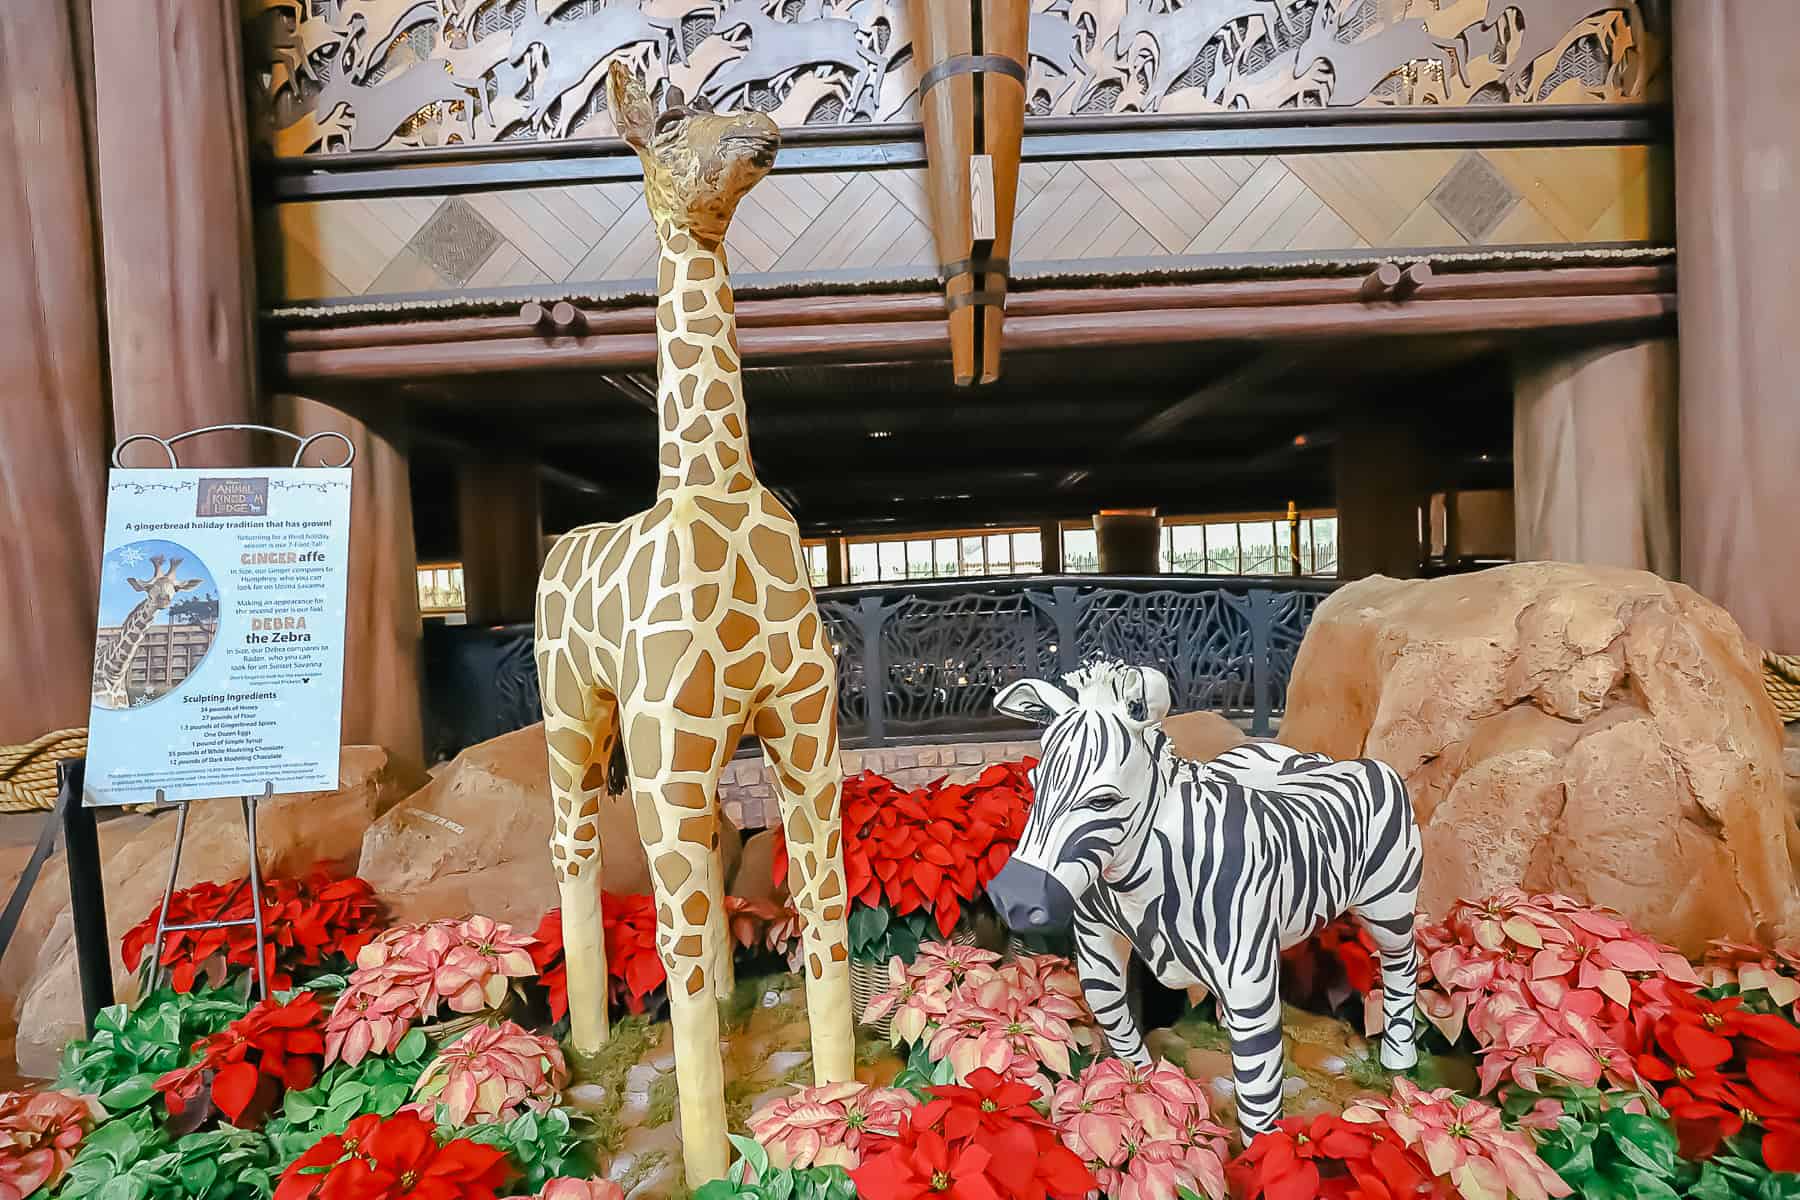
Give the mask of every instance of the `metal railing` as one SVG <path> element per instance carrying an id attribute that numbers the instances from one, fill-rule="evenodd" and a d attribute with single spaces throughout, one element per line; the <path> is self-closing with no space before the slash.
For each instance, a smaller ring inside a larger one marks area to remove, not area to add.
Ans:
<path id="1" fill-rule="evenodd" d="M 1271 577 L 1041 575 L 1024 577 L 923 581 L 819 589 L 820 612 L 838 656 L 840 736 L 850 747 L 1018 730 L 1017 724 L 991 710 L 995 691 L 1020 677 L 1058 677 L 1098 653 L 1157 667 L 1169 676 L 1174 710 L 1210 709 L 1247 722 L 1254 734 L 1266 735 L 1285 706 L 1286 687 L 1298 646 L 1315 609 L 1337 581 Z M 436 758 L 541 719 L 529 624 L 483 628 L 428 626 L 426 642 L 426 705 L 430 750 Z"/>

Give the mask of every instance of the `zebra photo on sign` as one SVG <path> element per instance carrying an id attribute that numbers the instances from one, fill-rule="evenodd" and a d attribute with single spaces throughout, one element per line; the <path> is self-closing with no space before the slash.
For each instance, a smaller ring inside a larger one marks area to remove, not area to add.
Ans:
<path id="1" fill-rule="evenodd" d="M 1371 760 L 1338 761 L 1270 743 L 1249 743 L 1204 764 L 1180 758 L 1158 724 L 1169 710 L 1169 682 L 1154 669 L 1101 660 L 1064 677 L 1076 695 L 1040 679 L 1016 682 L 999 692 L 994 704 L 1004 714 L 1046 725 L 1038 764 L 1031 774 L 1036 795 L 1019 845 L 987 891 L 1009 929 L 1037 933 L 1072 925 L 1083 991 L 1115 1054 L 1141 1066 L 1151 1061 L 1125 992 L 1134 951 L 1162 984 L 1178 989 L 1202 984 L 1215 996 L 1231 1045 L 1239 1122 L 1246 1140 L 1271 1128 L 1280 1114 L 1284 1059 L 1278 974 L 1280 953 L 1347 912 L 1369 930 L 1380 951 L 1384 1021 L 1380 1061 L 1392 1070 L 1416 1063 L 1414 914 L 1421 871 L 1420 836 L 1402 779 L 1390 766 Z"/>

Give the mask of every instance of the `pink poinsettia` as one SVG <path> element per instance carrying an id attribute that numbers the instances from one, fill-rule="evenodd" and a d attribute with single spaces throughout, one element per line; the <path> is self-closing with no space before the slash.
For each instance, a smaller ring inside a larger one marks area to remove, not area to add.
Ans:
<path id="1" fill-rule="evenodd" d="M 1071 1054 L 1079 1048 L 1073 1027 L 1066 1021 L 1050 1014 L 1015 995 L 1005 995 L 997 1008 L 973 1004 L 958 1010 L 937 1026 L 927 1045 L 927 1055 L 934 1061 L 948 1061 L 958 1081 L 966 1080 L 971 1072 L 984 1067 L 1006 1078 L 1037 1086 L 1047 1092 L 1050 1082 L 1043 1077 L 1046 1070 L 1061 1078 L 1071 1074 Z"/>
<path id="2" fill-rule="evenodd" d="M 478 916 L 459 920 L 444 920 L 392 928 L 363 948 L 326 1025 L 326 1065 L 339 1061 L 353 1065 L 367 1055 L 391 1053 L 415 1022 L 434 1018 L 442 1007 L 457 1013 L 475 1013 L 497 1007 L 506 1000 L 511 980 L 535 975 L 531 938 L 490 919 Z"/>
<path id="3" fill-rule="evenodd" d="M 874 997 L 867 1011 L 870 1021 L 892 1015 L 892 1040 L 897 1044 L 923 1043 L 931 1060 L 949 1062 L 958 1081 L 966 1080 L 971 1072 L 984 1068 L 1047 1093 L 1056 1079 L 1071 1074 L 1071 1054 L 1097 1045 L 1098 1033 L 1072 966 L 1053 956 L 1026 956 L 996 967 L 997 954 L 972 947 L 928 943 L 910 966 L 891 959 L 887 988 Z"/>
<path id="4" fill-rule="evenodd" d="M 1523 1134 L 1503 1127 L 1499 1110 L 1483 1102 L 1461 1098 L 1448 1088 L 1425 1091 L 1403 1078 L 1395 1078 L 1391 1099 L 1365 1098 L 1346 1109 L 1343 1119 L 1355 1124 L 1383 1124 L 1409 1146 L 1421 1153 L 1434 1175 L 1449 1179 L 1467 1200 L 1540 1200 L 1569 1195 L 1572 1189 L 1536 1154 L 1532 1142 Z"/>
<path id="5" fill-rule="evenodd" d="M 1742 992 L 1765 992 L 1777 1007 L 1790 1008 L 1800 997 L 1800 943 L 1782 941 L 1769 949 L 1718 939 L 1710 942 L 1698 972 L 1703 986 L 1710 988 L 1736 985 Z"/>
<path id="6" fill-rule="evenodd" d="M 392 1053 L 415 1021 L 425 1014 L 431 995 L 429 974 L 396 963 L 355 971 L 336 1002 L 325 1026 L 326 1065 L 340 1061 L 353 1066 L 369 1055 Z"/>
<path id="7" fill-rule="evenodd" d="M 920 1040 L 929 1029 L 948 1015 L 952 991 L 942 987 L 926 988 L 913 976 L 913 969 L 896 956 L 888 961 L 888 987 L 873 997 L 865 1011 L 865 1021 L 872 1024 L 892 1014 L 891 1037 L 895 1044 L 909 1044 Z"/>
<path id="8" fill-rule="evenodd" d="M 1484 1092 L 1508 1079 L 1529 1090 L 1540 1090 L 1546 1080 L 1558 1078 L 1581 1085 L 1632 1088 L 1639 1084 L 1630 1049 L 1642 983 L 1665 978 L 1687 986 L 1699 983 L 1690 964 L 1674 950 L 1636 932 L 1620 915 L 1558 895 L 1530 895 L 1510 888 L 1481 903 L 1463 901 L 1453 906 L 1442 924 L 1423 924 L 1418 935 L 1424 959 L 1418 1003 L 1445 1037 L 1455 1042 L 1467 1029 L 1481 1052 L 1480 1075 Z"/>
<path id="9" fill-rule="evenodd" d="M 974 946 L 965 946 L 944 942 L 927 942 L 920 945 L 915 962 L 913 976 L 921 988 L 954 992 L 972 978 L 980 980 L 989 977 L 1000 957 L 997 953 Z"/>
<path id="10" fill-rule="evenodd" d="M 909 1110 L 919 1102 L 916 1096 L 902 1088 L 876 1088 L 855 1081 L 809 1088 L 763 1105 L 747 1122 L 751 1133 L 768 1152 L 773 1166 L 800 1168 L 829 1165 L 853 1169 L 860 1164 L 864 1142 L 895 1137 Z"/>
<path id="11" fill-rule="evenodd" d="M 1224 1159 L 1228 1146 L 1228 1131 L 1212 1121 L 1205 1088 L 1172 1064 L 1162 1062 L 1144 1069 L 1119 1059 L 1105 1059 L 1088 1068 L 1079 1078 L 1058 1083 L 1052 1098 L 1051 1115 L 1064 1143 L 1094 1171 L 1103 1194 L 1116 1200 L 1156 1200 L 1186 1188 L 1206 1197 L 1219 1198 L 1225 1193 Z"/>
<path id="12" fill-rule="evenodd" d="M 507 1121 L 527 1110 L 544 1111 L 556 1103 L 570 1076 L 562 1051 L 554 1039 L 531 1033 L 509 1020 L 495 1025 L 477 1025 L 446 1047 L 414 1084 L 414 1092 L 421 1115 L 429 1117 L 440 1105 L 450 1125 Z"/>
<path id="13" fill-rule="evenodd" d="M 55 1187 L 72 1163 L 82 1140 L 108 1115 L 96 1100 L 71 1092 L 0 1092 L 0 1200 L 20 1200 Z"/>

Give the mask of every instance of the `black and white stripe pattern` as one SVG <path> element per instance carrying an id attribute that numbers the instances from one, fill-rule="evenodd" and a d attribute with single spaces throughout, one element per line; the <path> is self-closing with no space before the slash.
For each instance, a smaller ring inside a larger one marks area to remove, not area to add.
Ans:
<path id="1" fill-rule="evenodd" d="M 1167 685 L 1156 672 L 1106 663 L 1070 675 L 1081 696 L 1073 702 L 1048 684 L 1016 685 L 996 703 L 1007 711 L 1049 720 L 1035 777 L 1036 799 L 1015 857 L 1052 875 L 1073 897 L 1077 958 L 1086 996 L 1116 1054 L 1142 1064 L 1150 1060 L 1126 996 L 1127 967 L 1134 951 L 1168 987 L 1203 985 L 1216 997 L 1232 1046 L 1239 1121 L 1246 1139 L 1273 1126 L 1282 1100 L 1283 1052 L 1278 975 L 1279 953 L 1347 911 L 1368 929 L 1379 947 L 1386 1024 L 1381 1055 L 1389 1069 L 1406 1068 L 1416 1060 L 1414 911 L 1421 870 L 1420 838 L 1403 781 L 1392 768 L 1372 760 L 1337 761 L 1272 744 L 1247 744 L 1205 764 L 1180 759 L 1155 723 L 1166 711 Z"/>

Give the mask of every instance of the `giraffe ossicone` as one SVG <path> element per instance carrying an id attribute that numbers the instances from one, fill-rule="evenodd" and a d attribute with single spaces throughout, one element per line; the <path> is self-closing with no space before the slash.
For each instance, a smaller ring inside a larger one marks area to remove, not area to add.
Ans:
<path id="1" fill-rule="evenodd" d="M 607 72 L 607 100 L 620 134 L 638 153 L 660 245 L 657 310 L 659 478 L 654 506 L 621 522 L 580 527 L 556 540 L 545 562 L 538 587 L 535 640 L 556 822 L 551 848 L 562 899 L 572 1044 L 577 1064 L 597 1052 L 607 1035 L 605 958 L 600 921 L 600 800 L 610 783 L 629 792 L 652 877 L 672 1011 L 684 1159 L 690 1188 L 724 1174 L 727 1152 L 717 1003 L 732 987 L 718 832 L 718 778 L 746 730 L 759 738 L 778 785 L 796 906 L 801 915 L 815 1080 L 824 1084 L 852 1078 L 854 1045 L 848 975 L 847 901 L 839 832 L 840 790 L 835 663 L 815 604 L 794 518 L 754 474 L 749 450 L 734 309 L 723 242 L 736 203 L 772 166 L 779 141 L 777 126 L 761 113 L 716 114 L 685 106 L 677 91 L 656 111 L 641 84 L 616 62 Z"/>

